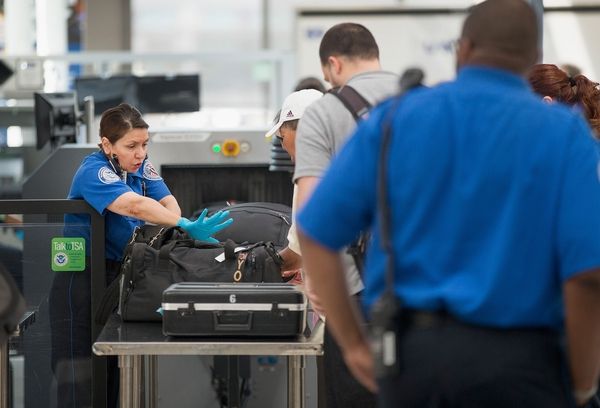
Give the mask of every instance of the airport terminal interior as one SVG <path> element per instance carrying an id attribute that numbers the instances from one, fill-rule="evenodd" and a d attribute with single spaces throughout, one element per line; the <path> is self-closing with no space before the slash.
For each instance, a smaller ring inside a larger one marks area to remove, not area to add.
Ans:
<path id="1" fill-rule="evenodd" d="M 354 22 L 369 28 L 379 45 L 381 68 L 399 75 L 413 69 L 422 73 L 422 84 L 432 86 L 455 78 L 455 43 L 469 7 L 481 2 L 472 0 L 174 0 L 0 0 L 0 263 L 24 298 L 25 313 L 19 317 L 17 329 L 0 336 L 0 408 L 110 407 L 110 371 L 120 366 L 120 406 L 203 408 L 325 407 L 326 391 L 320 368 L 322 364 L 324 323 L 302 297 L 298 305 L 281 310 L 282 316 L 299 309 L 299 330 L 286 337 L 208 337 L 165 335 L 157 313 L 153 321 L 123 322 L 113 315 L 103 322 L 93 321 L 105 293 L 104 219 L 87 204 L 66 199 L 75 173 L 85 157 L 98 151 L 101 113 L 124 102 L 138 108 L 149 127 L 148 159 L 178 201 L 183 217 L 196 218 L 203 208 L 217 210 L 231 204 L 274 203 L 289 211 L 293 201 L 294 162 L 277 137 L 265 137 L 286 96 L 306 77 L 317 77 L 328 90 L 319 61 L 319 44 L 325 32 L 337 23 Z M 530 0 L 543 31 L 540 40 L 544 63 L 573 65 L 589 78 L 600 81 L 600 2 L 592 0 Z M 57 317 L 53 304 L 60 295 L 59 276 L 67 271 L 88 274 L 89 297 L 85 299 L 89 319 L 90 357 L 77 359 L 72 348 L 58 351 L 61 336 L 73 336 L 73 323 L 67 315 Z M 81 251 L 66 235 L 69 214 L 85 217 L 90 249 Z M 86 404 L 67 405 L 63 400 L 70 389 L 60 382 L 65 378 L 88 383 Z M 223 316 L 223 327 L 240 327 L 239 315 Z M 56 354 L 69 354 L 69 363 L 56 361 Z M 290 227 L 291 213 L 282 218 Z M 183 316 L 189 310 L 175 309 Z"/>

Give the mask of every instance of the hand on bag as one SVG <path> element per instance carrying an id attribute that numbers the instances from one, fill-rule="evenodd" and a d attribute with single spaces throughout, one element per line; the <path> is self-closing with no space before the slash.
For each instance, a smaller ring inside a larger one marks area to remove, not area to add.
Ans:
<path id="1" fill-rule="evenodd" d="M 301 284 L 303 283 L 301 271 L 303 269 L 299 268 L 297 269 L 282 271 L 281 274 L 283 278 L 287 283 L 296 284 Z"/>
<path id="2" fill-rule="evenodd" d="M 196 221 L 192 221 L 183 217 L 179 219 L 177 225 L 189 233 L 193 239 L 214 243 L 218 242 L 216 239 L 212 238 L 212 235 L 225 228 L 233 222 L 233 219 L 229 218 L 229 211 L 219 211 L 210 217 L 206 217 L 208 210 L 205 208 Z"/>

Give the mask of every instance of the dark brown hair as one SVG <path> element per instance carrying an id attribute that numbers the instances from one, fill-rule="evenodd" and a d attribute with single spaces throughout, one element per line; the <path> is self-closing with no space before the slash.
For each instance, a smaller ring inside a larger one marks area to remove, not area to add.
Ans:
<path id="1" fill-rule="evenodd" d="M 322 66 L 326 64 L 330 56 L 343 56 L 352 59 L 356 59 L 371 60 L 379 58 L 379 48 L 371 32 L 365 27 L 359 24 L 353 23 L 341 23 L 330 28 L 324 35 L 320 43 L 319 54 Z"/>
<path id="2" fill-rule="evenodd" d="M 593 130 L 600 137 L 600 91 L 598 87 L 599 84 L 590 80 L 581 74 L 571 78 L 567 73 L 556 66 L 551 64 L 539 64 L 532 67 L 529 73 L 528 78 L 532 88 L 536 93 L 542 96 L 548 96 L 558 101 L 572 106 L 576 105 L 580 107 Z"/>
<path id="3" fill-rule="evenodd" d="M 120 139 L 128 132 L 132 129 L 140 128 L 141 129 L 148 129 L 148 124 L 143 120 L 140 112 L 134 107 L 126 103 L 122 103 L 117 106 L 104 111 L 101 117 L 99 128 L 100 137 L 106 137 L 112 145 Z"/>
<path id="4" fill-rule="evenodd" d="M 292 130 L 297 130 L 299 119 L 294 119 L 296 120 L 292 120 L 283 122 L 280 128 L 288 128 Z"/>

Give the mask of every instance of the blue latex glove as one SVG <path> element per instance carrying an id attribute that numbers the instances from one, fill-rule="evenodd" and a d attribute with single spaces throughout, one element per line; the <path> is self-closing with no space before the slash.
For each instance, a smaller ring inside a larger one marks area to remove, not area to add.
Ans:
<path id="1" fill-rule="evenodd" d="M 179 219 L 177 225 L 186 231 L 193 239 L 214 243 L 219 242 L 211 236 L 230 225 L 233 221 L 231 218 L 227 219 L 229 216 L 229 211 L 219 211 L 210 217 L 206 217 L 208 210 L 205 208 L 196 221 L 192 221 L 183 217 Z"/>

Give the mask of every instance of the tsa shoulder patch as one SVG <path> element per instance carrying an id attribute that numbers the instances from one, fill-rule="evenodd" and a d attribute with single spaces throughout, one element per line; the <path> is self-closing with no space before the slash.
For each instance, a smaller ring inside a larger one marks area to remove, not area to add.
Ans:
<path id="1" fill-rule="evenodd" d="M 106 166 L 104 166 L 99 169 L 98 173 L 98 177 L 101 182 L 105 184 L 111 184 L 117 182 L 121 180 L 119 177 L 113 170 Z"/>
<path id="2" fill-rule="evenodd" d="M 143 171 L 143 177 L 149 180 L 162 180 L 162 179 L 155 168 L 154 167 L 149 161 L 144 162 Z"/>

